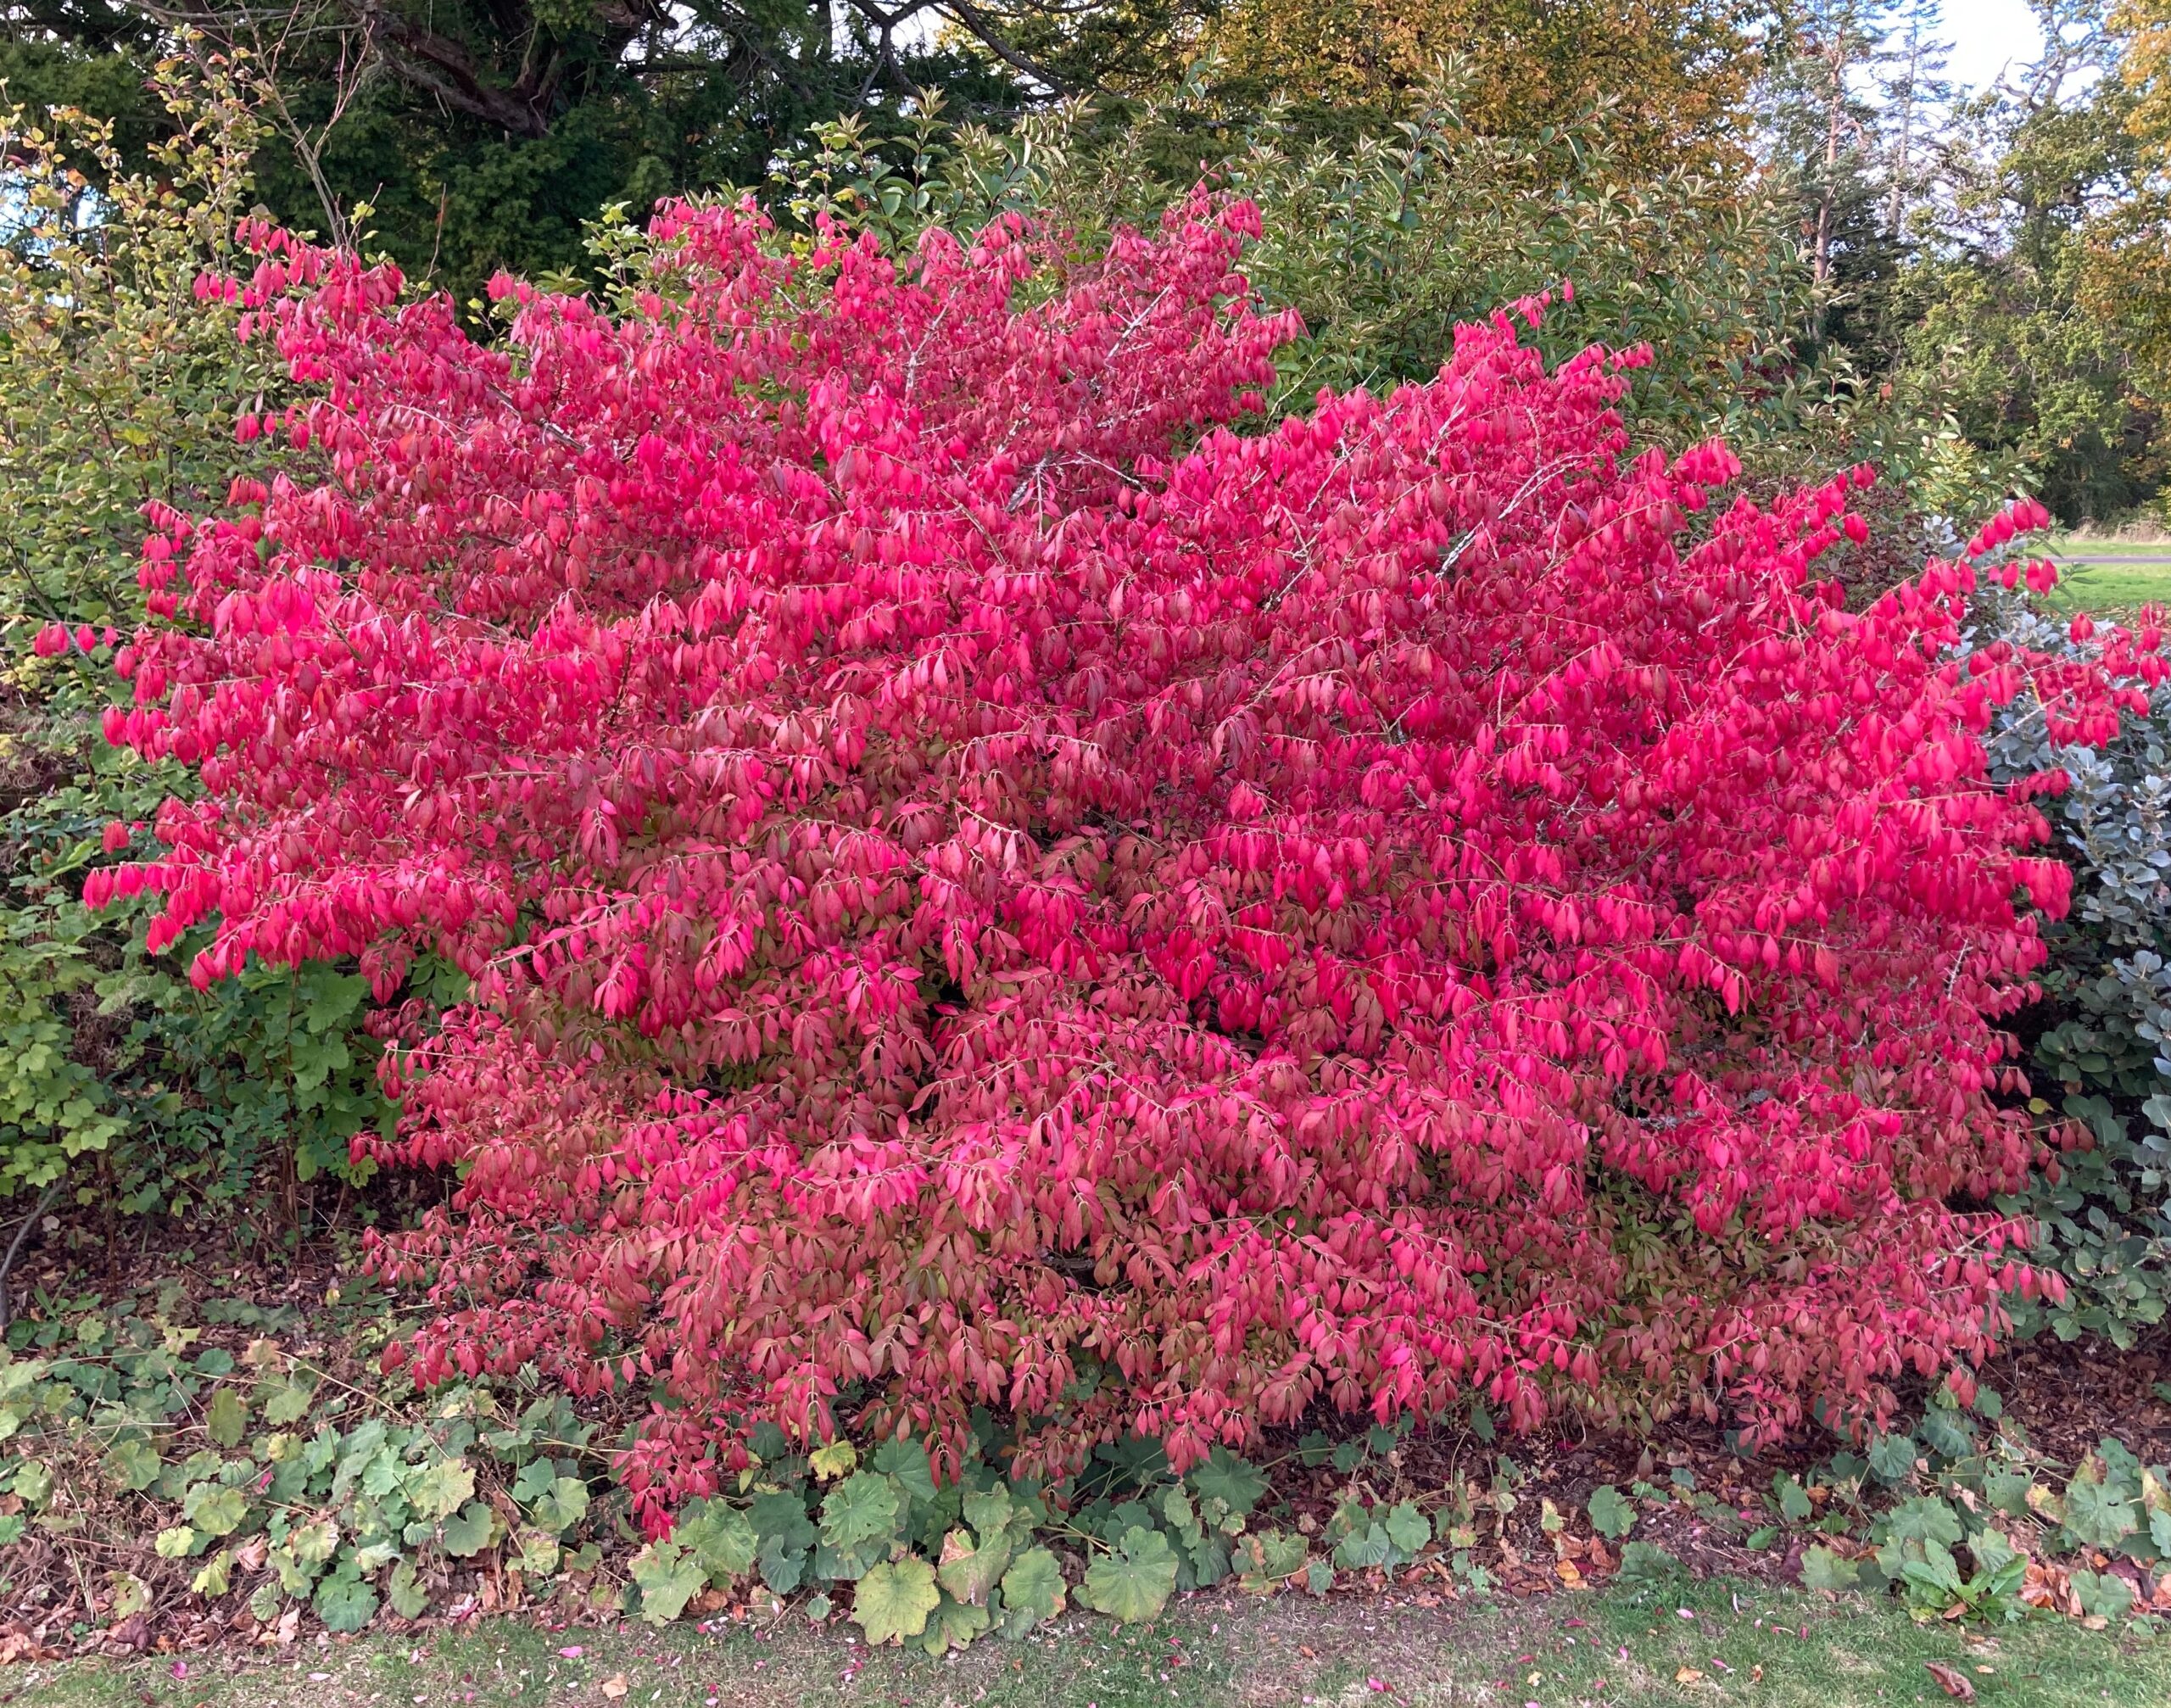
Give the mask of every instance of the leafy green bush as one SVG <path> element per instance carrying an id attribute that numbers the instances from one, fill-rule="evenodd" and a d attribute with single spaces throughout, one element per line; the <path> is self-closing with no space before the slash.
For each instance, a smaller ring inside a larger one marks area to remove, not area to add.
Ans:
<path id="1" fill-rule="evenodd" d="M 2046 1327 L 2064 1340 L 2094 1332 L 2129 1348 L 2142 1329 L 2164 1321 L 2171 1292 L 2171 685 L 2154 690 L 2147 718 L 2128 717 L 2117 740 L 2096 748 L 2052 745 L 2044 734 L 2040 706 L 2025 696 L 2002 713 L 1989 748 L 1994 775 L 2006 782 L 2042 768 L 2063 767 L 2070 784 L 2062 796 L 2039 802 L 2052 821 L 2057 850 L 2076 873 L 2071 915 L 2046 927 L 2052 957 L 2041 975 L 2047 1024 L 2034 1041 L 2028 1064 L 2038 1115 L 2066 1122 L 2079 1144 L 2063 1152 L 2054 1173 L 2038 1174 L 2029 1194 L 2001 1200 L 2001 1208 L 2035 1220 L 2040 1257 L 2068 1279 L 2064 1301 L 2032 1300 L 2017 1314 L 2023 1330 Z M 1994 594 L 1982 601 L 1980 638 L 2083 655 L 2088 644 L 2018 598 Z"/>
<path id="2" fill-rule="evenodd" d="M 66 1181 L 78 1197 L 132 1212 L 239 1201 L 271 1170 L 282 1186 L 287 1222 L 299 1214 L 295 1187 L 323 1173 L 348 1175 L 347 1141 L 391 1115 L 375 1075 L 360 980 L 331 967 L 296 975 L 265 968 L 200 993 L 179 974 L 195 944 L 156 957 L 143 953 L 141 904 L 94 919 L 79 903 L 85 874 L 142 846 L 159 802 L 186 789 L 178 767 L 152 767 L 104 743 L 98 720 L 114 693 L 110 637 L 141 619 L 136 561 L 147 501 L 198 505 L 222 494 L 239 464 L 237 414 L 279 394 L 284 371 L 273 353 L 237 338 L 237 314 L 195 300 L 197 278 L 232 262 L 234 226 L 248 212 L 248 162 L 260 131 L 232 82 L 187 81 L 170 64 L 159 81 L 175 131 L 142 175 L 124 171 L 107 128 L 75 114 L 0 113 L 0 139 L 13 185 L 0 248 L 0 505 L 10 522 L 0 576 L 14 590 L 0 615 L 0 1196 Z M 32 652 L 38 626 L 58 620 L 92 644 L 49 659 Z"/>

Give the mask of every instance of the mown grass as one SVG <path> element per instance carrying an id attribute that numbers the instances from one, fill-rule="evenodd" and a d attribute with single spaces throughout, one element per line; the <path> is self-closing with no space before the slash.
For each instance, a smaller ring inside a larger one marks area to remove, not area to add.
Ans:
<path id="1" fill-rule="evenodd" d="M 2050 600 L 2058 610 L 2114 616 L 2128 614 L 2151 602 L 2171 605 L 2171 541 L 2062 536 L 2051 540 L 2048 550 L 2060 565 L 2060 581 Z"/>
<path id="2" fill-rule="evenodd" d="M 2054 556 L 2096 561 L 2135 556 L 2151 557 L 2171 555 L 2171 538 L 2142 539 L 2073 534 L 2051 535 L 2049 548 Z"/>
<path id="3" fill-rule="evenodd" d="M 2120 566 L 2111 562 L 2062 563 L 2059 584 L 2051 595 L 2052 602 L 2062 611 L 2109 614 L 2129 612 L 2149 602 L 2171 606 L 2171 564 Z"/>
<path id="4" fill-rule="evenodd" d="M 1952 1701 L 1923 1663 L 1938 1661 L 1972 1683 L 1982 1708 L 2075 1708 L 2171 1703 L 2171 1635 L 2089 1630 L 2046 1617 L 1985 1632 L 1939 1621 L 1918 1626 L 1889 1602 L 1822 1597 L 1746 1582 L 1683 1583 L 1663 1588 L 1425 1608 L 1375 1598 L 1192 1597 L 1152 1626 L 1119 1630 L 1096 1619 L 1069 1618 L 1013 1644 L 990 1639 L 944 1661 L 892 1649 L 869 1654 L 846 1627 L 817 1631 L 794 1618 L 767 1633 L 742 1627 L 547 1631 L 507 1618 L 473 1627 L 187 1660 L 85 1661 L 0 1674 L 0 1702 L 61 1708 L 545 1708 L 555 1703 L 611 1708 L 753 1708 L 753 1705 L 907 1708 L 1264 1708 L 1394 1704 L 1423 1708 L 1694 1708 L 1731 1702 L 1775 1708 L 1866 1708 Z"/>

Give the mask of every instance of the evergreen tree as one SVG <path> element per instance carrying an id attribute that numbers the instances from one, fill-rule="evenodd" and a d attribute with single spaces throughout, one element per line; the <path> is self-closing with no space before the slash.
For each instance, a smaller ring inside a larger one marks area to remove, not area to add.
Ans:
<path id="1" fill-rule="evenodd" d="M 2043 497 L 2068 522 L 2112 517 L 2150 497 L 2159 478 L 2154 447 L 2161 410 L 2137 358 L 2135 321 L 2128 310 L 2090 297 L 2090 234 L 2101 220 L 2134 199 L 2139 153 L 2129 126 L 2135 99 L 2118 72 L 2118 41 L 2107 28 L 2101 0 L 2037 0 L 2045 46 L 2040 57 L 1956 109 L 1956 128 L 1974 147 L 1947 149 L 1941 184 L 1921 199 L 1901 272 L 1884 311 L 1893 379 L 1945 409 L 1969 443 L 1987 454 L 2017 455 Z"/>
<path id="2" fill-rule="evenodd" d="M 1811 345 L 1833 345 L 1853 359 L 1873 343 L 1883 295 L 1896 270 L 1898 247 L 1889 211 L 1888 153 L 1883 128 L 1889 109 L 1879 101 L 1880 81 L 1891 68 L 1895 6 L 1890 0 L 1806 0 L 1787 17 L 1763 95 L 1764 147 L 1768 167 L 1796 188 L 1804 256 L 1815 288 Z"/>

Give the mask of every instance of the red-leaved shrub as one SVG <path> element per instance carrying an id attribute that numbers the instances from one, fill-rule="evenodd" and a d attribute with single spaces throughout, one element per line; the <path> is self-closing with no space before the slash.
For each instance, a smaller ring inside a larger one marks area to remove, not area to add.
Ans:
<path id="1" fill-rule="evenodd" d="M 501 282 L 518 309 L 503 346 L 472 343 L 444 301 L 401 305 L 397 276 L 261 232 L 248 305 L 321 400 L 274 422 L 317 472 L 240 484 L 216 517 L 157 512 L 142 573 L 169 624 L 136 639 L 112 739 L 198 767 L 206 794 L 163 813 L 164 859 L 93 883 L 165 892 L 154 942 L 216 913 L 204 978 L 264 958 L 356 955 L 388 998 L 419 949 L 456 961 L 475 993 L 397 1058 L 403 1162 L 460 1168 L 452 1207 L 374 1249 L 381 1273 L 427 1285 L 441 1314 L 401 1352 L 424 1378 L 535 1364 L 581 1393 L 654 1381 L 656 1403 L 627 1467 L 651 1524 L 729 1464 L 745 1419 L 960 1436 L 979 1404 L 1009 1417 L 1024 1471 L 1128 1429 L 1164 1437 L 1177 1465 L 1315 1409 L 1435 1415 L 1480 1394 L 1521 1426 L 1565 1404 L 1616 1418 L 1688 1404 L 1767 1437 L 1822 1400 L 1841 1419 L 1882 1415 L 1903 1372 L 1966 1374 L 2001 1327 L 2017 1230 L 1969 1207 L 2019 1183 L 2032 1155 L 2001 1018 L 2020 1004 L 2066 883 L 2034 809 L 1988 786 L 1978 733 L 2027 680 L 2070 734 L 2104 734 L 2125 690 L 2019 656 L 1951 656 L 1974 567 L 1939 562 L 1859 617 L 1809 578 L 1865 472 L 1759 509 L 1713 502 L 1737 468 L 1722 447 L 1631 456 L 1611 405 L 1641 353 L 1590 352 L 1548 375 L 1506 317 L 1464 329 L 1437 380 L 1240 433 L 1286 321 L 1253 312 L 1236 265 L 1251 209 L 1199 198 L 1083 265 L 1020 223 L 926 240 L 903 265 L 835 231 L 791 259 L 744 208 L 667 208 L 644 283 L 618 311 Z"/>

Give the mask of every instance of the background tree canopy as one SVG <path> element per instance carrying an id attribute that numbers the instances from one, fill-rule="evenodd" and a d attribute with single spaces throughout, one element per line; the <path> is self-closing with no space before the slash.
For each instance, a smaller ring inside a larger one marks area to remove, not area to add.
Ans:
<path id="1" fill-rule="evenodd" d="M 1488 132 L 1531 133 L 1594 106 L 1605 109 L 1605 134 L 1621 163 L 1632 169 L 1744 162 L 1744 110 L 1768 47 L 1780 39 L 1759 7 L 1737 0 L 1237 0 L 1203 31 L 1207 43 L 1223 55 L 1233 89 L 1257 97 L 1287 96 L 1309 126 L 1343 136 L 1388 125 L 1447 53 L 1465 57 L 1474 72 L 1463 111 L 1472 126 Z"/>
<path id="2" fill-rule="evenodd" d="M 378 238 L 411 270 L 443 280 L 464 296 L 498 266 L 543 271 L 578 256 L 583 222 L 614 201 L 645 209 L 667 193 L 760 181 L 772 156 L 812 121 L 931 85 L 993 114 L 1013 111 L 1043 70 L 1009 47 L 998 19 L 968 7 L 938 41 L 930 8 L 782 0 L 669 6 L 609 0 L 455 0 L 449 4 L 349 0 L 270 8 L 218 4 L 198 10 L 109 4 L 108 0 L 32 0 L 10 8 L 0 69 L 15 98 L 34 106 L 62 101 L 117 120 L 124 148 L 138 151 L 158 128 L 155 104 L 142 88 L 145 70 L 181 26 L 201 32 L 199 50 L 246 53 L 271 132 L 255 166 L 260 193 L 280 218 L 319 231 L 334 224 L 335 211 L 370 204 Z"/>
<path id="3" fill-rule="evenodd" d="M 920 89 L 941 89 L 953 111 L 1000 125 L 1064 94 L 1149 95 L 1203 50 L 1231 100 L 1253 107 L 1285 98 L 1299 132 L 1347 138 L 1389 126 L 1447 53 L 1469 60 L 1463 113 L 1480 131 L 1523 133 L 1601 107 L 1606 142 L 1632 170 L 1742 160 L 1744 106 L 1759 65 L 1752 8 L 1736 0 L 1581 0 L 1566 6 L 1521 0 L 1358 0 L 1328 7 L 1257 0 L 1225 10 L 1213 0 L 1125 0 L 1081 6 L 1058 0 L 768 0 L 666 6 L 634 0 L 461 0 L 425 7 L 409 0 L 299 0 L 294 4 L 24 0 L 8 7 L 0 70 L 15 98 L 34 108 L 62 102 L 114 120 L 123 152 L 137 158 L 159 126 L 142 77 L 180 28 L 200 32 L 199 50 L 247 55 L 271 130 L 255 171 L 265 202 L 283 220 L 336 232 L 342 210 L 368 203 L 379 240 L 414 272 L 427 272 L 466 296 L 498 265 L 540 272 L 577 260 L 583 223 L 611 202 L 644 209 L 664 194 L 757 182 L 811 124 L 854 109 L 895 110 Z M 1216 152 L 1211 136 L 1196 139 L 1187 165 Z"/>

